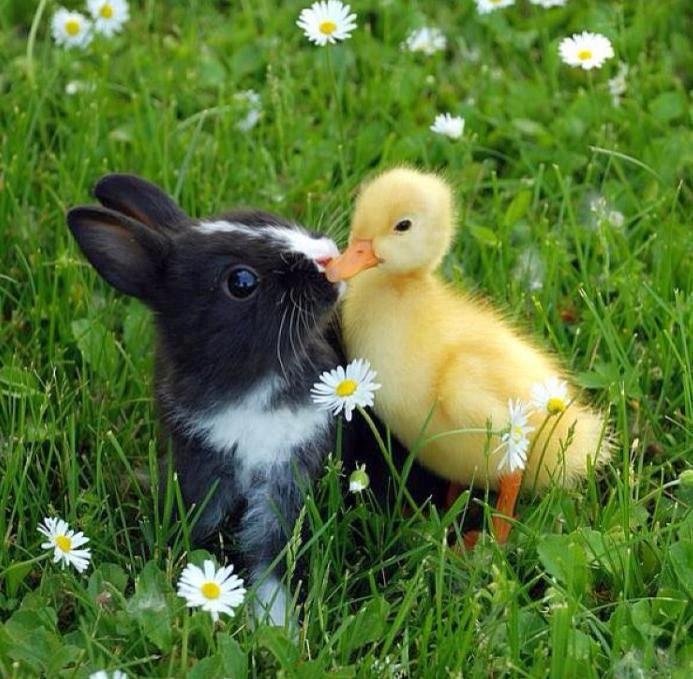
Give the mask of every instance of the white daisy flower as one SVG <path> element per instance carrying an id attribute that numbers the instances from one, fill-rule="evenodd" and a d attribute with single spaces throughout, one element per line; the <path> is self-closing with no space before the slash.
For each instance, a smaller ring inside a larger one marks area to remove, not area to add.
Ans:
<path id="1" fill-rule="evenodd" d="M 100 670 L 89 675 L 89 679 L 127 679 L 127 674 L 120 670 L 115 670 L 111 673 L 104 670 Z"/>
<path id="2" fill-rule="evenodd" d="M 629 71 L 629 66 L 626 62 L 621 62 L 616 76 L 608 80 L 608 88 L 612 98 L 612 102 L 615 107 L 620 106 L 621 98 L 625 93 L 627 89 L 627 78 Z"/>
<path id="3" fill-rule="evenodd" d="M 447 45 L 447 41 L 445 36 L 441 30 L 435 27 L 421 27 L 410 32 L 400 47 L 411 52 L 422 52 L 429 56 L 445 49 Z"/>
<path id="4" fill-rule="evenodd" d="M 219 613 L 232 614 L 235 608 L 242 604 L 246 591 L 243 585 L 243 580 L 232 573 L 234 569 L 232 565 L 216 569 L 212 560 L 205 560 L 202 568 L 189 563 L 183 571 L 178 582 L 177 595 L 185 599 L 187 607 L 200 607 L 204 610 L 210 612 L 214 621 L 219 620 Z"/>
<path id="5" fill-rule="evenodd" d="M 93 19 L 96 32 L 109 37 L 121 31 L 124 24 L 129 18 L 129 6 L 127 0 L 87 0 L 87 7 Z"/>
<path id="6" fill-rule="evenodd" d="M 88 566 L 91 558 L 90 548 L 78 549 L 90 540 L 81 533 L 71 530 L 65 521 L 56 517 L 46 517 L 36 529 L 50 540 L 41 544 L 42 549 L 54 550 L 54 563 L 61 562 L 64 569 L 65 564 L 72 565 L 80 573 L 84 572 Z"/>
<path id="7" fill-rule="evenodd" d="M 462 135 L 464 130 L 465 124 L 464 118 L 457 116 L 453 116 L 449 113 L 436 115 L 434 122 L 429 129 L 438 134 L 454 139 L 459 139 Z"/>
<path id="8" fill-rule="evenodd" d="M 262 115 L 262 108 L 260 96 L 255 90 L 250 89 L 234 94 L 234 100 L 240 103 L 245 113 L 236 123 L 236 128 L 243 132 L 248 132 L 257 124 Z"/>
<path id="9" fill-rule="evenodd" d="M 307 38 L 316 45 L 323 46 L 329 43 L 331 44 L 348 39 L 352 31 L 357 27 L 356 21 L 356 14 L 352 13 L 349 5 L 336 0 L 321 0 L 312 4 L 310 8 L 302 9 L 297 24 L 304 32 Z"/>
<path id="10" fill-rule="evenodd" d="M 594 226 L 598 228 L 603 225 L 607 224 L 618 229 L 622 228 L 625 222 L 625 217 L 620 211 L 610 208 L 608 201 L 602 196 L 593 196 L 589 202 L 589 208 L 594 217 L 595 222 Z"/>
<path id="11" fill-rule="evenodd" d="M 51 30 L 53 38 L 57 45 L 69 48 L 75 47 L 80 48 L 85 48 L 92 41 L 93 35 L 93 28 L 91 22 L 82 14 L 78 12 L 70 11 L 64 8 L 59 8 L 53 15 L 51 23 Z"/>
<path id="12" fill-rule="evenodd" d="M 351 421 L 353 410 L 358 406 L 365 407 L 374 405 L 374 392 L 382 386 L 375 383 L 376 373 L 371 368 L 369 362 L 363 359 L 356 359 L 347 365 L 346 370 L 341 366 L 328 372 L 323 372 L 319 381 L 314 384 L 311 390 L 312 400 L 323 409 L 330 410 L 336 416 L 343 410 L 347 421 Z"/>
<path id="13" fill-rule="evenodd" d="M 559 45 L 559 53 L 564 63 L 574 67 L 580 67 L 586 70 L 601 67 L 606 60 L 614 56 L 614 51 L 611 43 L 607 37 L 600 34 L 583 31 L 583 32 L 563 39 Z"/>
<path id="14" fill-rule="evenodd" d="M 366 465 L 364 464 L 354 470 L 349 478 L 349 491 L 353 493 L 360 493 L 369 487 L 370 481 L 368 474 L 366 472 Z"/>
<path id="15" fill-rule="evenodd" d="M 625 222 L 625 218 L 622 212 L 615 210 L 610 210 L 607 217 L 608 222 L 614 227 L 618 229 L 622 228 Z"/>
<path id="16" fill-rule="evenodd" d="M 65 86 L 65 93 L 70 96 L 73 96 L 80 92 L 91 92 L 95 90 L 95 86 L 93 82 L 89 82 L 77 80 L 72 80 L 67 82 Z"/>
<path id="17" fill-rule="evenodd" d="M 545 269 L 545 265 L 540 253 L 536 248 L 530 246 L 519 252 L 516 263 L 512 270 L 513 277 L 521 283 L 530 291 L 536 291 L 542 289 L 544 284 Z"/>
<path id="18" fill-rule="evenodd" d="M 509 400 L 508 404 L 509 412 L 509 421 L 506 430 L 501 439 L 505 445 L 506 451 L 498 466 L 499 471 L 506 470 L 510 473 L 525 467 L 527 459 L 527 453 L 529 445 L 529 440 L 527 436 L 535 428 L 526 424 L 530 413 L 529 406 L 519 400 L 513 401 Z"/>
<path id="19" fill-rule="evenodd" d="M 476 0 L 477 9 L 480 14 L 487 14 L 497 9 L 504 8 L 513 5 L 515 0 Z"/>
<path id="20" fill-rule="evenodd" d="M 561 6 L 565 6 L 567 0 L 530 0 L 530 3 L 536 5 L 546 8 Z"/>
<path id="21" fill-rule="evenodd" d="M 530 403 L 541 412 L 550 415 L 554 415 L 564 412 L 568 406 L 570 399 L 568 392 L 568 386 L 566 382 L 555 377 L 550 377 L 544 382 L 533 385 L 530 392 Z"/>

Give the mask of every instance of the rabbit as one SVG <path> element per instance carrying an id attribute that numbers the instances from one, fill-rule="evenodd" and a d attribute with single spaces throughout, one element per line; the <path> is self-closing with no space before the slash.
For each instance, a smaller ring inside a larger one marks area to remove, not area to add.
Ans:
<path id="1" fill-rule="evenodd" d="M 153 312 L 157 338 L 155 356 L 155 393 L 159 417 L 172 442 L 174 465 L 187 507 L 206 503 L 192 531 L 192 540 L 196 545 L 212 534 L 228 516 L 239 515 L 237 530 L 239 549 L 256 586 L 255 617 L 275 625 L 291 624 L 289 590 L 282 584 L 283 560 L 277 558 L 293 530 L 308 484 L 322 471 L 325 456 L 335 446 L 334 418 L 311 401 L 310 390 L 321 374 L 339 363 L 335 350 L 325 339 L 325 331 L 344 285 L 330 283 L 324 275 L 325 264 L 339 253 L 334 241 L 263 211 L 236 211 L 205 219 L 190 218 L 164 191 L 138 176 L 112 173 L 99 180 L 92 192 L 102 206 L 77 206 L 67 212 L 67 223 L 82 252 L 100 275 L 118 291 L 142 300 Z"/>

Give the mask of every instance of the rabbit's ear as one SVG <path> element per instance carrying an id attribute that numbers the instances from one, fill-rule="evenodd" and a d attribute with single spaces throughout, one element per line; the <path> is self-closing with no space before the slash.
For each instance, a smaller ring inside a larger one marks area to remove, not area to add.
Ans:
<path id="1" fill-rule="evenodd" d="M 77 242 L 89 261 L 103 278 L 121 292 L 137 297 L 151 303 L 160 287 L 160 271 L 170 246 L 170 240 L 166 235 L 122 214 L 105 208 L 92 206 L 82 206 L 71 209 L 67 214 L 67 222 Z"/>
<path id="2" fill-rule="evenodd" d="M 114 173 L 106 175 L 99 180 L 93 190 L 94 196 L 106 207 L 124 214 L 150 227 L 161 230 L 177 231 L 184 227 L 190 220 L 183 210 L 159 187 L 135 175 Z"/>

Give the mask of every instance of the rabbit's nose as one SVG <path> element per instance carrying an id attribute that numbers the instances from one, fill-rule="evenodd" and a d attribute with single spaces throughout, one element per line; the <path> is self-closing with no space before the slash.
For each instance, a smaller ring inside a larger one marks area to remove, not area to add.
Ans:
<path id="1" fill-rule="evenodd" d="M 314 261 L 315 261 L 319 268 L 324 269 L 330 262 L 333 258 L 334 257 L 328 256 L 325 256 L 321 257 L 316 257 Z"/>

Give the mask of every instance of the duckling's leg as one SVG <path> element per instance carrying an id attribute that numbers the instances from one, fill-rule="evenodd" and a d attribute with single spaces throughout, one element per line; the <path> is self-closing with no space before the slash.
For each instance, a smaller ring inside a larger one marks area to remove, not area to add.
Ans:
<path id="1" fill-rule="evenodd" d="M 522 470 L 503 475 L 499 479 L 498 496 L 496 504 L 497 513 L 507 517 L 513 517 L 515 507 L 523 479 Z M 507 542 L 512 525 L 509 521 L 501 516 L 497 515 L 492 518 L 493 531 L 499 545 Z M 463 534 L 463 543 L 466 550 L 474 549 L 481 534 L 478 530 L 469 530 Z M 451 482 L 448 488 L 445 507 L 449 509 L 460 494 L 463 487 L 459 484 Z"/>
<path id="2" fill-rule="evenodd" d="M 522 471 L 521 470 L 501 476 L 499 479 L 499 489 L 496 509 L 498 513 L 508 517 L 513 517 L 515 506 L 521 485 L 523 476 Z M 508 520 L 497 515 L 492 518 L 493 529 L 496 539 L 499 544 L 503 544 L 507 541 L 512 525 Z"/>

